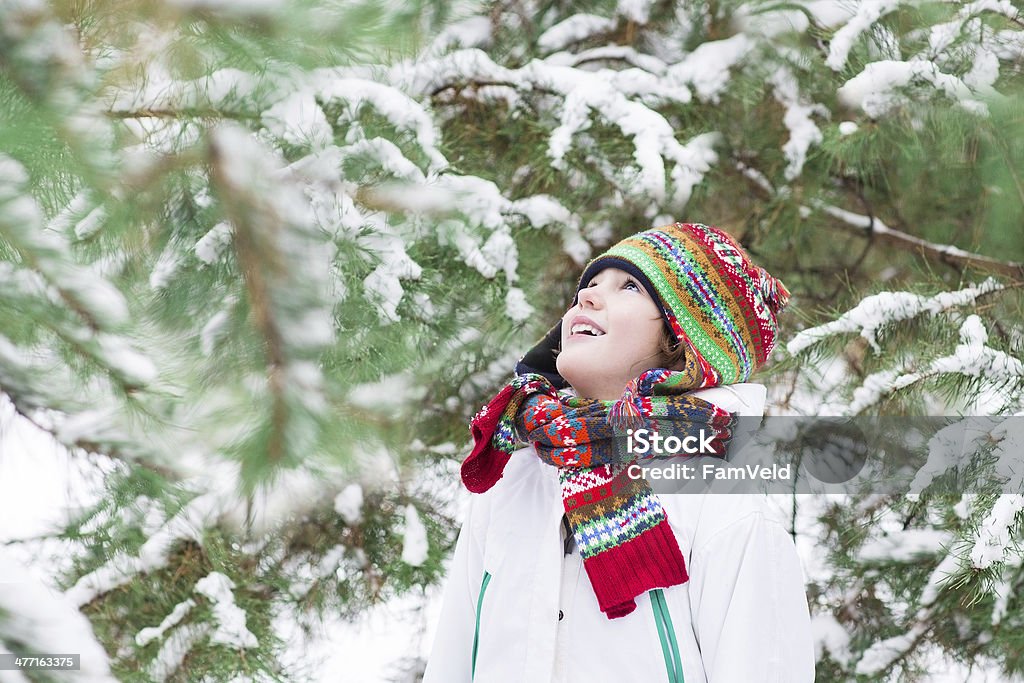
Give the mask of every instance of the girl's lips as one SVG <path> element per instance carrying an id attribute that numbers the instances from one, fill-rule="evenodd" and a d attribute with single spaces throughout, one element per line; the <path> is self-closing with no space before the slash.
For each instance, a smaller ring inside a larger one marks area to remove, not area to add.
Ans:
<path id="1" fill-rule="evenodd" d="M 569 328 L 570 332 L 575 327 L 579 325 L 587 325 L 602 333 L 595 336 L 602 336 L 605 332 L 604 328 L 588 317 L 584 315 L 577 315 L 572 318 L 569 323 Z"/>
<path id="2" fill-rule="evenodd" d="M 568 328 L 570 334 L 566 337 L 566 341 L 584 339 L 595 339 L 605 335 L 605 330 L 599 325 L 587 316 L 582 315 L 578 315 L 573 317 L 569 323 Z M 599 330 L 602 334 L 596 335 L 583 332 L 572 333 L 571 329 L 578 325 L 587 325 L 594 329 Z"/>

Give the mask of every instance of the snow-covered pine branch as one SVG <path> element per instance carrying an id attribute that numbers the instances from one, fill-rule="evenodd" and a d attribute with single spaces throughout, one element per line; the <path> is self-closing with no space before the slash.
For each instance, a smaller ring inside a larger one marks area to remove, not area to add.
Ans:
<path id="1" fill-rule="evenodd" d="M 800 354 L 818 342 L 834 335 L 857 333 L 868 342 L 877 354 L 882 350 L 878 342 L 878 335 L 886 326 L 896 324 L 924 314 L 935 316 L 962 307 L 974 305 L 979 297 L 1001 290 L 1003 286 L 992 277 L 977 285 L 973 285 L 953 292 L 944 292 L 931 296 L 920 295 L 907 292 L 882 292 L 866 297 L 855 307 L 844 313 L 836 320 L 798 332 L 786 345 L 787 351 L 793 355 Z"/>

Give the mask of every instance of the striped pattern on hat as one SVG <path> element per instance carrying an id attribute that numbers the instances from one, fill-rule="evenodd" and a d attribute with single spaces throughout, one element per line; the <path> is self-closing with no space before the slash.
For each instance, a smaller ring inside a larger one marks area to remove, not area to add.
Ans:
<path id="1" fill-rule="evenodd" d="M 752 262 L 741 246 L 724 231 L 707 225 L 678 223 L 638 233 L 621 241 L 589 263 L 581 278 L 577 294 L 601 270 L 612 267 L 622 269 L 638 277 L 661 308 L 665 320 L 677 339 L 684 343 L 700 364 L 704 375 L 701 387 L 743 382 L 766 361 L 775 345 L 778 332 L 777 315 L 788 302 L 789 292 L 780 281 Z"/>

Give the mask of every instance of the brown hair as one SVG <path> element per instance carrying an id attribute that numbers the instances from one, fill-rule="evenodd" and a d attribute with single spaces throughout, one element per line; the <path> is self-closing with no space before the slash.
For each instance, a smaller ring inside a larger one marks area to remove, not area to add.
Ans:
<path id="1" fill-rule="evenodd" d="M 664 328 L 662 337 L 659 348 L 663 355 L 664 361 L 664 366 L 669 369 L 676 369 L 681 366 L 685 356 L 684 345 L 678 340 L 667 327 Z"/>

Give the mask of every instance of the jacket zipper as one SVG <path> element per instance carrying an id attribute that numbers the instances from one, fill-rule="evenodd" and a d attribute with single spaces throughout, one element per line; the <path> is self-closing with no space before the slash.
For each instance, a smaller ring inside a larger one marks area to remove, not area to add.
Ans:
<path id="1" fill-rule="evenodd" d="M 471 676 L 471 681 L 475 676 L 475 669 L 480 631 L 480 626 L 482 607 L 484 596 L 489 583 L 491 579 L 491 574 L 485 571 L 484 573 L 478 598 L 476 614 L 476 622 L 472 649 Z"/>
<path id="2" fill-rule="evenodd" d="M 664 595 L 661 589 L 650 590 L 652 608 L 665 662 L 669 683 L 684 683 L 684 678 L 679 649 L 674 628 Z"/>

